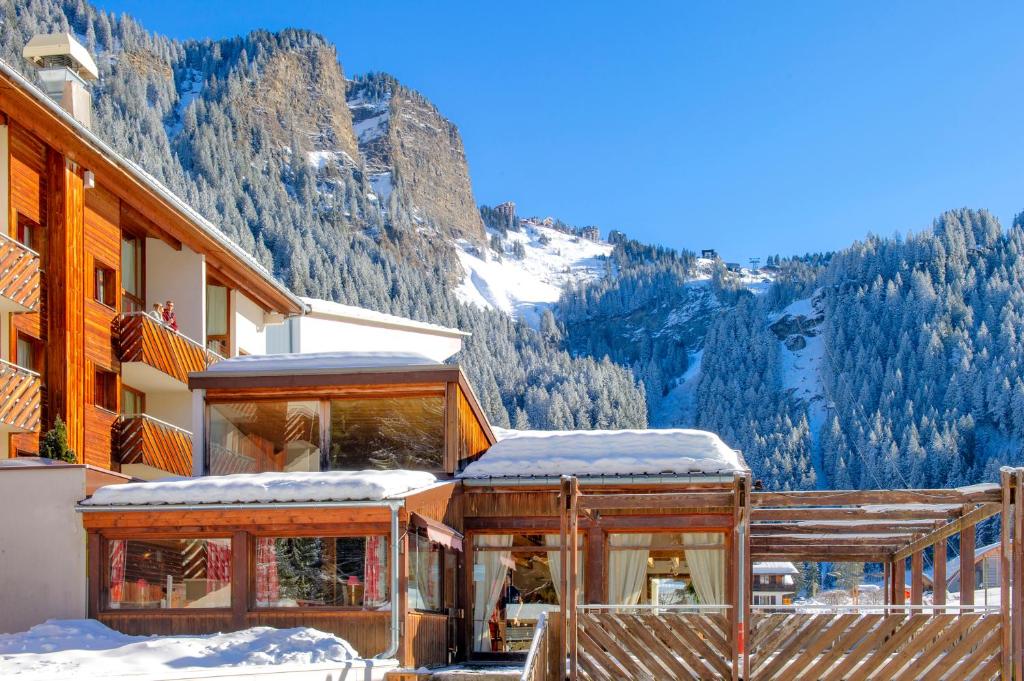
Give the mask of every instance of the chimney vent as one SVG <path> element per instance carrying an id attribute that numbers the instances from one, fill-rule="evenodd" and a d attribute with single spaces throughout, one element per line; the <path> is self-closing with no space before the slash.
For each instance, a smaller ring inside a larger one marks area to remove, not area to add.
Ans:
<path id="1" fill-rule="evenodd" d="M 36 35 L 26 44 L 22 56 L 37 67 L 41 83 L 46 94 L 88 128 L 91 123 L 91 95 L 87 82 L 98 79 L 98 70 L 94 60 L 85 47 L 71 35 L 67 33 Z"/>

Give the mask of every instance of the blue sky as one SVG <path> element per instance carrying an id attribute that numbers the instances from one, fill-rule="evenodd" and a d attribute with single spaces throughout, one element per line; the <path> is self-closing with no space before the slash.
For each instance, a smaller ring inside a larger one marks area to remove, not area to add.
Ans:
<path id="1" fill-rule="evenodd" d="M 258 28 L 302 27 L 318 31 L 336 43 L 346 74 L 384 70 L 428 96 L 462 131 L 478 203 L 516 200 L 522 214 L 556 215 L 571 223 L 622 229 L 640 240 L 693 249 L 716 247 L 728 260 L 840 248 L 870 231 L 883 234 L 924 229 L 942 209 L 965 206 L 990 208 L 1006 225 L 1024 206 L 1024 55 L 1018 34 L 1024 21 L 1023 3 L 886 2 L 824 3 L 641 3 L 357 2 L 317 3 L 97 0 L 101 8 L 135 15 L 148 29 L 180 38 L 225 37 Z"/>

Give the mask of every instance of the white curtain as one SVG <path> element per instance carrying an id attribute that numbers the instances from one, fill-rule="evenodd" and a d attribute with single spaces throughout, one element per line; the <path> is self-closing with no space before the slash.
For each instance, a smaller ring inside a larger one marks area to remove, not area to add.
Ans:
<path id="1" fill-rule="evenodd" d="M 704 605 L 725 604 L 725 566 L 724 533 L 684 533 L 681 535 L 683 547 L 694 547 L 692 550 L 687 548 L 685 554 L 693 585 L 700 603 Z M 720 549 L 695 547 L 720 546 Z"/>
<path id="2" fill-rule="evenodd" d="M 559 603 L 562 603 L 561 564 L 560 551 L 548 551 L 546 555 L 548 562 L 549 569 Z M 577 572 L 577 601 L 583 602 L 583 593 L 584 587 L 582 579 L 583 569 L 583 560 L 582 551 L 578 549 Z M 544 536 L 546 546 L 558 547 L 560 544 L 560 534 Z M 583 539 L 578 537 L 578 547 L 582 548 Z"/>
<path id="3" fill-rule="evenodd" d="M 473 617 L 474 651 L 490 652 L 491 648 L 489 621 L 496 605 L 507 574 L 511 555 L 510 551 L 474 551 L 473 580 L 474 584 Z M 500 548 L 511 547 L 513 535 L 482 535 L 474 538 L 474 548 Z"/>
<path id="4" fill-rule="evenodd" d="M 634 605 L 639 604 L 643 591 L 652 536 L 649 532 L 638 534 L 609 534 L 609 546 L 613 549 L 609 551 L 608 574 L 608 603 L 618 605 Z M 621 550 L 623 546 L 628 548 L 636 550 Z"/>

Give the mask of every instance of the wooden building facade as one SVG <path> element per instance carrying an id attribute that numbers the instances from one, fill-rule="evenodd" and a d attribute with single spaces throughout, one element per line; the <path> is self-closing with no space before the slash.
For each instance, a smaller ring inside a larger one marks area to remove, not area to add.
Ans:
<path id="1" fill-rule="evenodd" d="M 19 73 L 0 62 L 0 436 L 0 457 L 37 454 L 41 436 L 59 418 L 66 424 L 69 445 L 81 463 L 148 477 L 190 473 L 191 409 L 186 373 L 202 369 L 221 357 L 260 350 L 251 339 L 264 325 L 304 311 L 303 304 L 220 232 L 134 164 L 120 156 Z M 177 330 L 145 314 L 168 300 L 176 302 Z"/>

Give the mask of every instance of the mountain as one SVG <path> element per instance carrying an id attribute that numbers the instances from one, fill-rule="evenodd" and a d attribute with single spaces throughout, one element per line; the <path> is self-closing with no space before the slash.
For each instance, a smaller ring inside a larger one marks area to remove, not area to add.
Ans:
<path id="1" fill-rule="evenodd" d="M 221 40 L 177 41 L 148 32 L 129 16 L 106 14 L 81 0 L 0 0 L 0 57 L 31 77 L 19 53 L 34 33 L 72 30 L 96 55 L 102 76 L 94 89 L 95 131 L 210 218 L 297 292 L 461 328 L 473 333 L 459 358 L 495 425 L 540 428 L 695 426 L 715 431 L 740 450 L 764 484 L 775 488 L 937 486 L 990 479 L 1000 463 L 1024 463 L 1024 231 L 1019 220 L 1007 230 L 985 211 L 962 209 L 942 214 L 929 231 L 900 238 L 869 237 L 835 253 L 772 258 L 758 271 L 727 267 L 720 261 L 633 240 L 614 230 L 602 241 L 595 227 L 573 227 L 555 219 L 519 218 L 509 206 L 477 206 L 460 133 L 428 99 L 387 74 L 345 75 L 337 47 L 310 31 L 257 32 Z"/>

